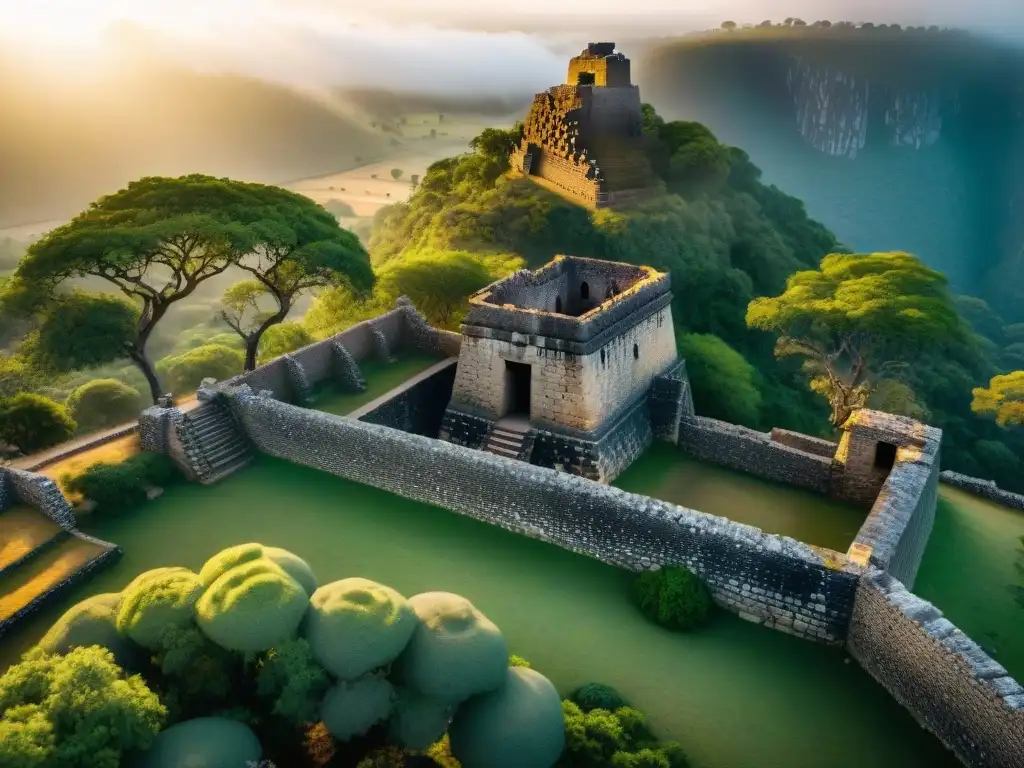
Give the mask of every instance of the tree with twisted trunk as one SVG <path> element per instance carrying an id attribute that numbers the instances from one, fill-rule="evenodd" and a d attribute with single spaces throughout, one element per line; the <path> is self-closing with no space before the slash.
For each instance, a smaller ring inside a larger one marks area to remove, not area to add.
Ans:
<path id="1" fill-rule="evenodd" d="M 946 278 L 905 252 L 827 255 L 818 269 L 798 272 L 789 277 L 785 291 L 779 296 L 754 299 L 747 308 L 747 326 L 779 334 L 775 350 L 778 357 L 794 355 L 805 358 L 805 370 L 811 377 L 810 388 L 827 399 L 832 410 L 831 424 L 839 429 L 857 409 L 867 407 L 874 389 L 884 380 L 897 379 L 915 353 L 926 345 L 940 346 L 949 343 L 963 343 L 967 332 L 949 292 Z"/>

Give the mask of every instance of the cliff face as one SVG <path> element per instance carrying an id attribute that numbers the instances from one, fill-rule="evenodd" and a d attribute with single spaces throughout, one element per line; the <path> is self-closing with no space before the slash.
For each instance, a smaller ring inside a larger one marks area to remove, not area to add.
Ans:
<path id="1" fill-rule="evenodd" d="M 809 31 L 805 36 L 759 37 L 741 34 L 655 46 L 640 64 L 640 83 L 646 98 L 667 118 L 695 120 L 707 124 L 724 142 L 746 148 L 770 181 L 805 200 L 810 213 L 834 230 L 846 244 L 858 250 L 897 249 L 912 251 L 949 275 L 956 289 L 984 296 L 1008 315 L 1024 318 L 1024 53 L 964 36 L 838 34 Z"/>

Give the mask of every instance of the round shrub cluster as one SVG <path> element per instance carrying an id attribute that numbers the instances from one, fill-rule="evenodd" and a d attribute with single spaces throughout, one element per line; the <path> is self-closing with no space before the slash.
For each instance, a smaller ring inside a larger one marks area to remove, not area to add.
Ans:
<path id="1" fill-rule="evenodd" d="M 135 420 L 142 409 L 142 399 L 138 390 L 115 379 L 95 379 L 77 388 L 67 397 L 66 406 L 81 431 L 90 431 L 112 427 Z"/>
<path id="2" fill-rule="evenodd" d="M 252 542 L 218 551 L 197 573 L 182 567 L 157 568 L 138 575 L 121 593 L 97 595 L 69 609 L 47 633 L 37 653 L 78 654 L 84 645 L 98 645 L 117 653 L 119 662 L 155 679 L 171 723 L 140 757 L 142 768 L 209 768 L 257 763 L 284 737 L 290 750 L 305 733 L 303 748 L 328 753 L 347 740 L 355 751 L 388 742 L 368 764 L 390 765 L 395 754 L 429 763 L 440 745 L 451 746 L 465 768 L 552 768 L 565 742 L 561 705 L 551 683 L 510 652 L 499 629 L 466 598 L 439 591 L 406 598 L 386 585 L 357 577 L 319 585 L 310 565 L 289 551 Z M 262 745 L 247 723 L 258 723 L 268 741 Z"/>
<path id="3" fill-rule="evenodd" d="M 300 584 L 269 558 L 262 557 L 244 563 L 228 570 L 211 583 L 196 604 L 195 618 L 202 632 L 218 645 L 229 650 L 254 653 L 268 650 L 294 636 L 309 604 L 309 597 Z"/>
<path id="4" fill-rule="evenodd" d="M 37 645 L 47 653 L 65 655 L 75 648 L 97 645 L 104 647 L 112 653 L 117 664 L 124 669 L 131 670 L 138 668 L 142 655 L 138 647 L 118 631 L 116 622 L 122 594 L 116 593 L 104 593 L 88 598 L 73 606 L 56 622 Z"/>
<path id="5" fill-rule="evenodd" d="M 261 761 L 263 752 L 258 738 L 248 726 L 237 721 L 219 717 L 204 717 L 184 721 L 170 727 L 158 734 L 150 748 L 144 754 L 136 768 L 224 768 L 231 766 L 257 765 Z"/>
<path id="6" fill-rule="evenodd" d="M 406 685 L 428 696 L 456 703 L 476 694 L 493 690 L 502 685 L 509 662 L 509 652 L 506 642 L 497 627 L 464 598 L 450 593 L 432 592 L 414 596 L 408 601 L 419 621 L 412 638 L 398 662 L 398 674 Z"/>
<path id="7" fill-rule="evenodd" d="M 676 630 L 690 630 L 703 624 L 710 618 L 714 605 L 708 588 L 693 572 L 683 566 L 668 566 L 655 571 L 641 573 L 633 580 L 632 591 L 635 602 L 646 616 L 662 626 Z"/>
<path id="8" fill-rule="evenodd" d="M 162 635 L 168 628 L 186 628 L 193 623 L 193 607 L 203 594 L 204 588 L 197 575 L 188 569 L 177 567 L 165 567 L 144 572 L 134 579 L 122 592 L 116 620 L 118 631 L 143 648 L 154 649 L 159 648 Z"/>
<path id="9" fill-rule="evenodd" d="M 327 584 L 313 592 L 303 630 L 318 663 L 341 680 L 353 680 L 396 659 L 405 648 L 417 627 L 417 617 L 404 597 L 389 587 L 361 578 L 349 578 Z"/>

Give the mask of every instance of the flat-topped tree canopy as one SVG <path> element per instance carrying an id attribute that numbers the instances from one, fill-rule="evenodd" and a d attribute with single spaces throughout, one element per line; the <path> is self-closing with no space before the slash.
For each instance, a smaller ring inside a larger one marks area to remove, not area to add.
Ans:
<path id="1" fill-rule="evenodd" d="M 648 304 L 665 303 L 671 299 L 669 275 L 648 267 L 581 257 L 559 255 L 538 270 L 521 270 L 480 290 L 469 299 L 470 306 L 464 324 L 514 333 L 534 334 L 584 343 L 629 315 L 643 314 Z"/>

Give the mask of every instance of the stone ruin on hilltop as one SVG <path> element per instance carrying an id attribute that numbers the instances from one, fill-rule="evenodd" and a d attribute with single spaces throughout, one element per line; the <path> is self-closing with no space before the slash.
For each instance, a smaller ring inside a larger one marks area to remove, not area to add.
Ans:
<path id="1" fill-rule="evenodd" d="M 523 139 L 510 158 L 513 175 L 522 175 L 571 200 L 593 208 L 605 207 L 640 197 L 657 184 L 645 149 L 639 88 L 630 82 L 630 60 L 616 51 L 614 42 L 590 43 L 580 55 L 570 60 L 566 84 L 556 86 L 536 95 L 525 121 Z"/>

